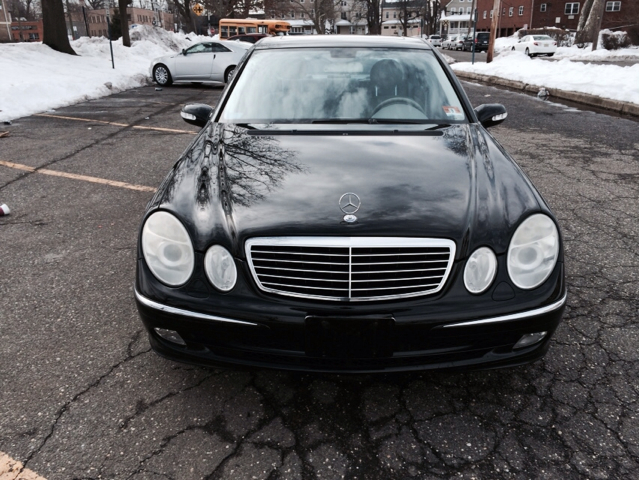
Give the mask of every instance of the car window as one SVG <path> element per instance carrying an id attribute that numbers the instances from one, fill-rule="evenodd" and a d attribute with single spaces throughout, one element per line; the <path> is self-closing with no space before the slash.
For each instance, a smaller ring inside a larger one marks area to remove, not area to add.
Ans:
<path id="1" fill-rule="evenodd" d="M 201 43 L 193 46 L 187 49 L 187 54 L 203 53 L 212 52 L 212 48 L 211 44 L 207 43 Z"/>
<path id="2" fill-rule="evenodd" d="M 535 39 L 533 40 L 544 41 L 550 41 L 554 40 L 549 36 L 545 35 L 537 35 L 533 37 Z"/>
<path id="3" fill-rule="evenodd" d="M 220 121 L 232 123 L 319 123 L 323 121 L 358 120 L 362 123 L 392 123 L 385 120 L 421 123 L 446 123 L 466 121 L 462 105 L 448 78 L 432 52 L 421 49 L 343 48 L 284 49 L 255 51 L 248 60 L 222 112 Z"/>
<path id="4" fill-rule="evenodd" d="M 217 43 L 213 43 L 212 46 L 212 50 L 210 50 L 217 53 L 222 52 L 230 52 L 232 51 L 223 45 Z"/>

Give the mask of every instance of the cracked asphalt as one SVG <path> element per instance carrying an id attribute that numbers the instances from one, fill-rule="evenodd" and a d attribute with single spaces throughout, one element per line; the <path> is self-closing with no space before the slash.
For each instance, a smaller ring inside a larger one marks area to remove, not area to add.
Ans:
<path id="1" fill-rule="evenodd" d="M 516 93 L 464 83 L 473 104 L 503 103 L 510 113 L 506 123 L 491 130 L 532 179 L 559 218 L 565 239 L 569 306 L 545 359 L 531 365 L 501 370 L 465 373 L 424 373 L 346 376 L 206 369 L 171 363 L 151 352 L 133 301 L 137 227 L 151 193 L 36 173 L 41 168 L 147 186 L 157 186 L 193 135 L 36 116 L 0 128 L 11 133 L 0 139 L 0 160 L 36 167 L 35 173 L 0 165 L 0 203 L 8 203 L 13 213 L 0 219 L 0 449 L 46 479 L 398 479 L 578 479 L 639 479 L 639 351 L 638 292 L 639 136 L 636 122 L 558 105 Z M 147 87 L 57 110 L 55 115 L 196 132 L 178 117 L 182 103 L 201 101 L 214 103 L 221 91 L 218 87 L 185 87 L 157 90 Z"/>

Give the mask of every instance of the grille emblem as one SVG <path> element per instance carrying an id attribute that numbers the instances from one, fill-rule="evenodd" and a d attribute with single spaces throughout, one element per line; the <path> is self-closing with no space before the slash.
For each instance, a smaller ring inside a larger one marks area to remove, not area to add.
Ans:
<path id="1" fill-rule="evenodd" d="M 343 213 L 347 215 L 352 215 L 358 211 L 361 205 L 360 198 L 355 194 L 350 192 L 342 195 L 339 200 L 339 206 Z"/>

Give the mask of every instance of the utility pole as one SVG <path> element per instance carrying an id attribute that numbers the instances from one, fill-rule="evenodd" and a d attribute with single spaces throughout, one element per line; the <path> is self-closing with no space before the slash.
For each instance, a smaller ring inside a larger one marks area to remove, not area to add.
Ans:
<path id="1" fill-rule="evenodd" d="M 477 0 L 474 0 L 473 3 L 472 11 L 473 19 L 473 26 L 472 47 L 472 59 L 471 64 L 474 64 L 476 47 L 476 34 L 477 12 Z"/>
<path id="2" fill-rule="evenodd" d="M 497 19 L 501 8 L 501 0 L 494 0 L 492 20 L 491 21 L 490 37 L 488 50 L 487 53 L 487 58 L 486 62 L 491 63 L 493 59 L 494 51 L 494 47 L 497 31 L 496 33 L 498 23 Z"/>

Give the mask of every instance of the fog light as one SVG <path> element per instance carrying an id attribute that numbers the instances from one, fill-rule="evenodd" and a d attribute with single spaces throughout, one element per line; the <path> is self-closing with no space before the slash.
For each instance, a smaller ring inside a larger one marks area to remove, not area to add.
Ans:
<path id="1" fill-rule="evenodd" d="M 531 333 L 523 335 L 519 340 L 514 346 L 513 349 L 517 349 L 527 347 L 536 343 L 537 343 L 547 336 L 547 332 L 543 332 Z"/>
<path id="2" fill-rule="evenodd" d="M 186 346 L 186 342 L 182 338 L 177 332 L 172 330 L 159 328 L 153 328 L 157 334 L 164 339 L 173 343 L 180 344 L 178 345 Z"/>

